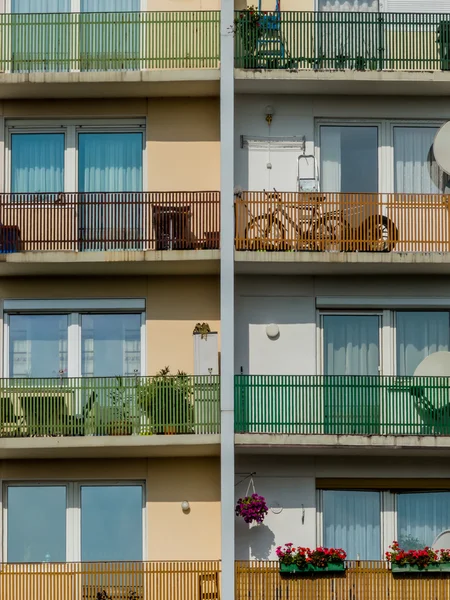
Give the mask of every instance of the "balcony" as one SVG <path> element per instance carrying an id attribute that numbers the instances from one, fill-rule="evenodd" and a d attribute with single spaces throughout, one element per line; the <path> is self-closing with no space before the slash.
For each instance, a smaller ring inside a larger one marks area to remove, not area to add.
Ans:
<path id="1" fill-rule="evenodd" d="M 34 269 L 40 269 L 39 273 L 67 274 L 70 269 L 91 274 L 115 272 L 122 267 L 124 273 L 146 273 L 153 267 L 157 271 L 180 268 L 182 263 L 187 263 L 185 272 L 204 272 L 206 263 L 211 263 L 208 268 L 218 268 L 220 225 L 220 192 L 143 192 L 139 193 L 106 193 L 4 194 L 0 196 L 0 272 L 26 274 L 32 274 Z M 170 254 L 170 258 L 161 258 Z"/>
<path id="2" fill-rule="evenodd" d="M 0 14 L 0 83 L 8 85 L 0 97 L 18 97 L 28 86 L 41 97 L 70 97 L 69 92 L 80 97 L 103 96 L 101 94 L 133 96 L 163 95 L 173 93 L 167 83 L 190 86 L 193 96 L 198 93 L 207 95 L 218 86 L 219 76 L 218 71 L 220 50 L 219 11 L 71 13 L 39 14 Z M 44 83 L 53 88 L 45 96 Z M 71 84 L 78 84 L 79 90 Z M 196 92 L 195 85 L 200 86 Z"/>
<path id="3" fill-rule="evenodd" d="M 270 78 L 278 80 L 278 93 L 293 91 L 300 93 L 313 93 L 319 91 L 326 93 L 348 93 L 348 82 L 353 81 L 354 91 L 379 93 L 415 93 L 436 94 L 448 87 L 450 80 L 450 22 L 448 13 L 440 13 L 336 12 L 296 12 L 286 11 L 251 15 L 246 11 L 239 11 L 236 15 L 235 65 L 237 69 L 255 73 L 238 73 L 237 92 L 249 91 L 252 82 L 261 91 L 270 91 L 268 85 L 263 89 L 265 79 Z M 425 82 L 435 82 L 435 90 L 426 89 Z M 293 84 L 295 80 L 303 82 L 295 88 Z M 394 86 L 395 90 L 389 91 L 389 86 Z M 376 83 L 383 89 L 376 90 Z"/>
<path id="4" fill-rule="evenodd" d="M 202 599 L 219 600 L 221 569 L 219 561 L 195 561 L 187 562 L 67 563 L 53 564 L 49 563 L 33 564 L 2 564 L 0 571 L 0 589 L 2 598 L 13 598 L 17 600 L 40 600 L 47 598 L 54 600 L 139 600 L 168 597 L 174 600 Z"/>
<path id="5" fill-rule="evenodd" d="M 419 598 L 425 600 L 446 597 L 450 592 L 450 581 L 445 573 L 432 575 L 422 574 L 418 577 L 393 577 L 386 561 L 348 561 L 345 575 L 334 575 L 293 578 L 279 575 L 277 562 L 236 562 L 236 600 L 261 598 L 285 600 L 289 599 L 304 600 L 347 600 L 351 598 L 369 598 L 373 600 L 382 600 L 386 598 L 405 599 Z"/>
<path id="6" fill-rule="evenodd" d="M 375 449 L 387 449 L 392 446 L 399 448 L 434 448 L 450 444 L 450 377 L 340 376 L 237 375 L 235 379 L 235 419 L 236 443 L 251 446 L 261 443 L 285 445 L 289 443 L 305 447 L 333 446 L 344 448 L 370 445 Z"/>
<path id="7" fill-rule="evenodd" d="M 413 264 L 418 273 L 422 267 L 424 272 L 448 272 L 450 265 L 450 241 L 449 196 L 436 194 L 387 194 L 264 192 L 242 192 L 235 201 L 235 241 L 237 269 L 243 271 L 247 262 L 257 269 L 257 264 L 268 266 L 283 262 L 285 267 L 312 269 L 335 274 L 339 268 L 354 272 L 381 269 L 383 273 L 407 269 Z"/>
<path id="8" fill-rule="evenodd" d="M 113 452 L 119 447 L 132 456 L 154 451 L 159 446 L 182 447 L 186 445 L 191 447 L 192 453 L 200 445 L 217 444 L 220 431 L 220 384 L 218 376 L 202 376 L 174 375 L 176 376 L 86 378 L 24 379 L 0 379 L 0 435 L 2 439 L 0 457 L 19 456 L 32 446 L 39 453 L 58 449 L 70 457 L 78 452 L 88 454 L 92 452 L 98 457 L 99 447 Z"/>

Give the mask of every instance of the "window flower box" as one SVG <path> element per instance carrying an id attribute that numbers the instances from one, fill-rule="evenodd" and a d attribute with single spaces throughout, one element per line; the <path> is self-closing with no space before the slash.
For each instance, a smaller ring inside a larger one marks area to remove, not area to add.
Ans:
<path id="1" fill-rule="evenodd" d="M 345 572 L 345 565 L 342 561 L 342 563 L 330 563 L 325 567 L 320 567 L 313 565 L 309 564 L 302 567 L 294 564 L 288 565 L 280 563 L 280 573 L 283 574 L 308 575 L 315 573 L 319 574 L 324 573 L 341 573 Z"/>
<path id="2" fill-rule="evenodd" d="M 402 565 L 392 564 L 391 566 L 393 576 L 394 575 L 406 574 L 414 576 L 414 575 L 431 574 L 446 573 L 450 573 L 450 563 L 431 563 L 426 567 L 421 567 L 417 565 L 413 565 L 409 564 Z"/>

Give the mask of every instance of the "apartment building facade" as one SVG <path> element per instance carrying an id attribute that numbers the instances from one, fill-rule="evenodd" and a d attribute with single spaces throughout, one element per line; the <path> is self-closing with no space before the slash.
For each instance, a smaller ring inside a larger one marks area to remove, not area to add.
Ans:
<path id="1" fill-rule="evenodd" d="M 430 545 L 450 524 L 448 472 L 448 378 L 423 364 L 427 357 L 450 351 L 448 176 L 433 156 L 435 134 L 449 119 L 449 42 L 446 0 L 418 6 L 398 0 L 361 1 L 283 0 L 253 7 L 243 1 L 191 0 L 4 0 L 0 5 L 0 185 L 0 293 L 1 306 L 0 505 L 0 590 L 5 598 L 206 598 L 347 598 L 357 590 L 384 590 L 392 597 L 447 595 L 446 576 L 395 579 L 383 555 L 395 538 L 406 548 Z M 343 547 L 349 557 L 344 577 L 284 578 L 278 572 L 275 547 L 285 544 Z M 248 525 L 234 514 L 235 501 L 253 489 L 265 497 L 270 510 L 262 525 Z"/>

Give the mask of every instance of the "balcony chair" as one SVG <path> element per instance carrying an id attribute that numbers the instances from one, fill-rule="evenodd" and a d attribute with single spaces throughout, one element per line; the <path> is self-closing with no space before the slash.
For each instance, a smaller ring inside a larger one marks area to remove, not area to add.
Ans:
<path id="1" fill-rule="evenodd" d="M 423 422 L 422 431 L 422 435 L 450 435 L 450 402 L 440 407 L 436 407 L 426 394 L 424 386 L 412 386 L 409 391 L 414 400 L 417 411 Z"/>

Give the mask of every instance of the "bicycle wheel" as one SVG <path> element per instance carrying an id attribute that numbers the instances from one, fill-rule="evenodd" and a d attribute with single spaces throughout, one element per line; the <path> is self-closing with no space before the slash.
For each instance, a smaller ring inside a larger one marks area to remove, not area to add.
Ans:
<path id="1" fill-rule="evenodd" d="M 249 250 L 258 250 L 275 251 L 286 250 L 289 246 L 286 240 L 285 228 L 281 222 L 277 219 L 271 219 L 266 215 L 260 215 L 250 221 L 245 231 L 245 238 L 247 246 Z"/>
<path id="2" fill-rule="evenodd" d="M 363 241 L 363 246 L 366 251 L 379 252 L 389 252 L 394 249 L 399 240 L 398 230 L 394 223 L 387 217 L 379 215 L 374 215 L 366 220 L 360 227 L 359 239 Z"/>
<path id="3" fill-rule="evenodd" d="M 349 225 L 337 215 L 325 215 L 321 217 L 314 230 L 315 250 L 319 251 L 336 252 L 345 250 L 349 242 Z"/>

